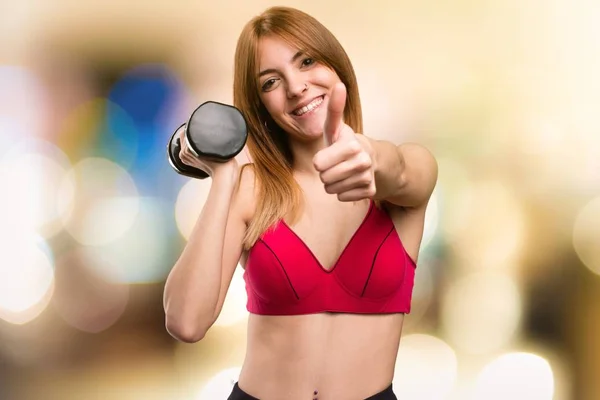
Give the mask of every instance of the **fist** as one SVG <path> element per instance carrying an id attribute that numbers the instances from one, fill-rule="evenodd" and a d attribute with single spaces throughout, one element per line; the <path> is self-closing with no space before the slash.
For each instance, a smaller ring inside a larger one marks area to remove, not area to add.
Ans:
<path id="1" fill-rule="evenodd" d="M 185 136 L 185 125 L 176 134 L 176 138 L 179 138 L 181 147 L 179 157 L 184 164 L 201 170 L 205 172 L 212 178 L 217 171 L 231 167 L 237 168 L 237 162 L 234 157 L 226 162 L 222 162 L 212 161 L 196 156 L 190 148 L 187 140 Z"/>

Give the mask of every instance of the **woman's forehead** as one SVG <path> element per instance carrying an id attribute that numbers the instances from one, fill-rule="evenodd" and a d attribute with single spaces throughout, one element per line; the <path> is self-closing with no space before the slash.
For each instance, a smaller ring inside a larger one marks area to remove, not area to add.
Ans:
<path id="1" fill-rule="evenodd" d="M 299 46 L 291 44 L 290 42 L 276 36 L 270 35 L 259 39 L 257 57 L 259 68 L 269 68 L 273 66 L 266 64 L 273 64 L 289 62 L 293 61 L 294 56 L 302 52 Z"/>

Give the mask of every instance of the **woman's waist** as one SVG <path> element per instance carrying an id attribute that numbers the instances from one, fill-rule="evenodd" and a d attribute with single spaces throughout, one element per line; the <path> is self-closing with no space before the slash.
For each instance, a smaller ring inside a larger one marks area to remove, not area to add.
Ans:
<path id="1" fill-rule="evenodd" d="M 289 331 L 287 338 L 283 335 L 257 335 L 253 332 L 249 332 L 246 356 L 240 377 L 240 386 L 256 391 L 263 390 L 270 394 L 293 389 L 294 393 L 304 394 L 308 391 L 317 390 L 323 394 L 319 399 L 326 399 L 325 394 L 340 393 L 350 389 L 352 394 L 362 390 L 372 394 L 387 387 L 392 381 L 399 341 L 399 334 L 382 335 L 348 331 L 332 337 L 308 331 L 303 336 Z"/>
<path id="2" fill-rule="evenodd" d="M 370 381 L 374 377 L 390 377 L 383 382 L 391 381 L 396 361 L 397 348 L 390 346 L 386 352 L 383 347 L 374 348 L 370 350 L 366 348 L 356 349 L 363 346 L 358 346 L 341 351 L 335 350 L 319 351 L 308 349 L 302 353 L 288 350 L 277 355 L 254 351 L 248 348 L 242 369 L 244 375 L 253 376 L 262 381 L 267 380 L 282 382 L 297 383 L 304 382 L 312 384 L 318 383 L 323 384 L 341 382 L 347 382 L 351 379 L 364 379 Z"/>
<path id="3" fill-rule="evenodd" d="M 280 358 L 269 360 L 250 354 L 245 359 L 238 382 L 241 388 L 247 393 L 262 400 L 276 399 L 301 400 L 317 398 L 321 400 L 328 400 L 350 398 L 367 398 L 385 389 L 391 384 L 394 374 L 395 359 L 391 360 L 389 355 L 378 360 L 373 358 L 349 357 L 344 358 L 310 354 L 301 357 L 284 360 Z"/>

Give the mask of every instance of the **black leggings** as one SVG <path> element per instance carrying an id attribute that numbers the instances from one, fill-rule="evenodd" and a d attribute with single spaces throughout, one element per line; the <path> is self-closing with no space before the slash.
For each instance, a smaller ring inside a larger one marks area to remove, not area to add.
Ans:
<path id="1" fill-rule="evenodd" d="M 237 382 L 236 382 L 232 391 L 230 395 L 227 400 L 261 400 L 244 392 L 239 386 Z M 380 392 L 365 399 L 366 400 L 398 400 L 393 391 L 392 384 L 390 384 L 387 388 Z M 318 398 L 317 394 L 314 398 Z"/>

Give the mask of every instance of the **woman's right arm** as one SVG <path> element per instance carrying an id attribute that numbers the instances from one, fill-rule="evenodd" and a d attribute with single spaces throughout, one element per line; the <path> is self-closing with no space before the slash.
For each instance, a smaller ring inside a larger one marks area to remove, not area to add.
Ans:
<path id="1" fill-rule="evenodd" d="M 244 172 L 253 168 L 244 168 L 240 178 L 237 163 L 230 163 L 231 167 L 217 168 L 212 176 L 212 182 L 208 197 L 184 249 L 167 278 L 164 293 L 164 305 L 167 331 L 175 338 L 183 342 L 192 343 L 201 340 L 216 320 L 220 312 L 235 269 L 241 257 L 249 204 L 253 203 L 249 198 L 253 190 L 253 174 Z"/>

